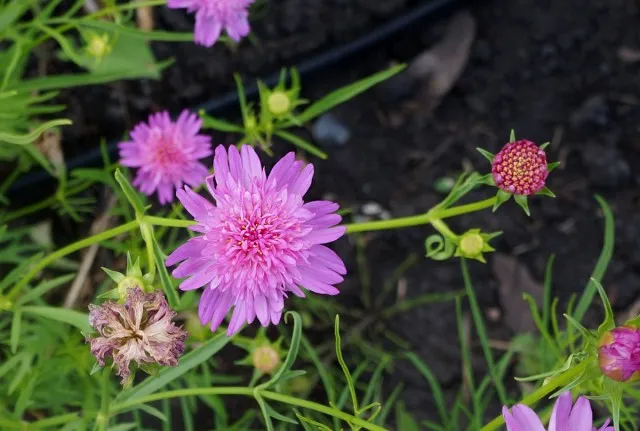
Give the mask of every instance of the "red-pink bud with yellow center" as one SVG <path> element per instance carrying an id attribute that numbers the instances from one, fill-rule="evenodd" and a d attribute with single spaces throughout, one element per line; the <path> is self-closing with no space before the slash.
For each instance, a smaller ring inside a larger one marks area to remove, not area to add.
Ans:
<path id="1" fill-rule="evenodd" d="M 492 163 L 492 175 L 497 187 L 507 192 L 518 195 L 531 195 L 536 193 L 543 189 L 549 172 L 545 152 L 534 143 L 527 140 L 520 140 L 506 144 L 495 156 Z"/>
<path id="2" fill-rule="evenodd" d="M 624 382 L 640 378 L 640 329 L 630 326 L 621 326 L 603 334 L 599 342 L 598 355 L 600 368 L 603 374 L 612 379 L 617 381 Z"/>

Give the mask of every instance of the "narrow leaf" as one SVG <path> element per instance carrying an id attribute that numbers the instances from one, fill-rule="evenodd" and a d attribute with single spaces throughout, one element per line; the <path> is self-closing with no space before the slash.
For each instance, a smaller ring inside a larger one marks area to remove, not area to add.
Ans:
<path id="1" fill-rule="evenodd" d="M 528 201 L 527 196 L 523 195 L 514 195 L 515 202 L 523 209 L 527 216 L 531 216 L 530 211 L 528 205 Z"/>
<path id="2" fill-rule="evenodd" d="M 475 149 L 491 163 L 493 163 L 494 157 L 495 157 L 492 153 L 482 148 L 478 147 Z"/>
<path id="3" fill-rule="evenodd" d="M 68 324 L 74 326 L 82 331 L 87 332 L 91 330 L 87 314 L 72 310 L 62 308 L 45 306 L 26 306 L 22 308 L 23 313 L 30 314 Z"/>
<path id="4" fill-rule="evenodd" d="M 143 203 L 138 194 L 134 189 L 128 179 L 121 173 L 119 169 L 116 169 L 115 178 L 127 199 L 134 209 L 137 215 L 141 215 L 145 213 L 145 208 Z"/>

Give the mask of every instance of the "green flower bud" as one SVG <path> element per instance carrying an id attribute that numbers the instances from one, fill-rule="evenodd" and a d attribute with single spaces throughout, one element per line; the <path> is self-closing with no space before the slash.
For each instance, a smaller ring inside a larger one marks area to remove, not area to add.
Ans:
<path id="1" fill-rule="evenodd" d="M 496 250 L 489 244 L 490 240 L 501 234 L 501 232 L 499 232 L 488 234 L 481 233 L 480 229 L 472 229 L 458 237 L 457 249 L 455 255 L 461 257 L 478 260 L 486 264 L 483 254 L 485 252 L 491 252 Z"/>
<path id="2" fill-rule="evenodd" d="M 252 365 L 258 370 L 265 374 L 270 374 L 276 371 L 280 363 L 280 355 L 276 348 L 268 344 L 255 348 L 251 355 Z"/>
<path id="3" fill-rule="evenodd" d="M 111 52 L 112 47 L 109 40 L 109 35 L 105 33 L 106 34 L 99 35 L 93 32 L 89 37 L 89 39 L 86 48 L 87 53 L 91 56 L 97 59 L 101 59 Z"/>
<path id="4" fill-rule="evenodd" d="M 276 90 L 269 95 L 267 102 L 268 107 L 270 112 L 275 116 L 280 116 L 288 113 L 291 108 L 291 102 L 289 97 L 286 93 L 282 91 Z"/>

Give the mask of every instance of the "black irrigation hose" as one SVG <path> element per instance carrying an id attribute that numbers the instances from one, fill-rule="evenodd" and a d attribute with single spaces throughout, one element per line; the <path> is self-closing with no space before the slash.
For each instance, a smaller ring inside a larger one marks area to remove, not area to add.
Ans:
<path id="1" fill-rule="evenodd" d="M 355 40 L 329 50 L 305 61 L 296 66 L 301 76 L 315 72 L 355 54 L 384 40 L 419 21 L 458 4 L 462 0 L 426 0 L 404 14 L 381 25 L 370 32 Z M 194 111 L 203 110 L 210 114 L 222 111 L 236 105 L 239 97 L 235 91 L 231 91 L 221 96 L 214 98 L 195 107 Z M 22 176 L 9 190 L 10 194 L 18 193 L 26 188 L 40 185 L 51 178 L 46 171 L 35 171 Z M 68 161 L 66 166 L 70 169 L 82 166 L 94 166 L 99 164 L 101 160 L 101 150 L 97 147 Z M 277 71 L 263 80 L 267 85 L 272 86 L 277 84 L 280 75 Z M 258 92 L 257 84 L 253 83 L 245 88 L 247 97 L 254 97 Z M 118 140 L 108 143 L 109 154 L 116 154 Z"/>

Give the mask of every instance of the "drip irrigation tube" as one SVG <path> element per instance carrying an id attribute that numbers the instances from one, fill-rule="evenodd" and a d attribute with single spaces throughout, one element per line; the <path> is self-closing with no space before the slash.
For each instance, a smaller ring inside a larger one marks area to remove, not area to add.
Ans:
<path id="1" fill-rule="evenodd" d="M 412 25 L 422 20 L 460 4 L 463 0 L 426 0 L 403 14 L 379 26 L 370 32 L 352 41 L 333 48 L 321 54 L 304 61 L 296 66 L 301 76 L 307 75 L 318 71 L 367 49 Z M 225 110 L 237 104 L 238 96 L 234 90 L 194 107 L 194 111 L 203 110 L 210 114 L 215 114 Z M 18 193 L 25 189 L 40 185 L 51 178 L 47 172 L 41 170 L 28 173 L 15 182 L 9 190 L 10 195 Z M 66 166 L 70 169 L 83 166 L 97 166 L 101 161 L 100 149 L 97 147 L 68 161 Z M 268 85 L 272 86 L 277 84 L 280 74 L 277 72 L 270 75 L 265 79 L 261 79 Z M 248 98 L 256 96 L 258 89 L 257 84 L 253 83 L 245 88 L 246 93 Z M 109 154 L 115 154 L 117 149 L 117 141 L 108 143 Z"/>

